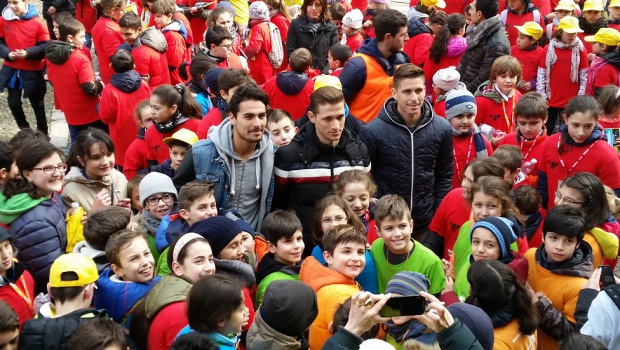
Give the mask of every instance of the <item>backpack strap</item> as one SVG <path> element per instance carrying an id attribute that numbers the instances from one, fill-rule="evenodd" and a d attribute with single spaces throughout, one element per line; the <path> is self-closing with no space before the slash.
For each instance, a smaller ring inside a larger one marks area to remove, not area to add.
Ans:
<path id="1" fill-rule="evenodd" d="M 533 15 L 533 21 L 536 23 L 540 23 L 541 15 L 538 9 L 532 11 Z"/>
<path id="2" fill-rule="evenodd" d="M 620 284 L 617 284 L 604 288 L 604 290 L 619 309 L 620 309 Z"/>
<path id="3" fill-rule="evenodd" d="M 500 14 L 500 18 L 501 22 L 505 25 L 506 24 L 508 11 L 506 8 L 505 10 L 503 10 Z"/>

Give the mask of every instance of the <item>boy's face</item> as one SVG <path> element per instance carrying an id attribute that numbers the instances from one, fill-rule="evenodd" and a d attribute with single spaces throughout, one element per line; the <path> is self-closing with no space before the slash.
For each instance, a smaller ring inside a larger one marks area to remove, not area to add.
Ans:
<path id="1" fill-rule="evenodd" d="M 512 73 L 508 72 L 504 72 L 506 73 L 500 74 L 496 77 L 494 81 L 497 85 L 500 90 L 504 95 L 508 95 L 514 88 L 516 85 L 518 78 L 516 75 L 512 75 Z"/>
<path id="2" fill-rule="evenodd" d="M 174 195 L 170 193 L 158 193 L 148 197 L 145 203 L 145 209 L 151 213 L 152 215 L 161 220 L 165 216 L 170 213 L 174 205 Z M 157 204 L 149 204 L 149 202 L 155 202 L 155 199 L 157 199 Z"/>
<path id="3" fill-rule="evenodd" d="M 388 217 L 381 221 L 381 225 L 376 227 L 377 233 L 380 237 L 384 239 L 384 242 L 391 252 L 395 254 L 406 254 L 411 248 L 412 243 L 411 240 L 411 236 L 413 228 L 413 221 L 407 213 L 405 213 L 402 218 L 396 218 Z"/>
<path id="4" fill-rule="evenodd" d="M 242 243 L 243 237 L 243 233 L 239 233 L 234 239 L 230 241 L 226 247 L 221 251 L 218 257 L 219 259 L 228 260 L 236 260 L 243 261 L 243 255 L 247 252 L 246 248 Z"/>
<path id="5" fill-rule="evenodd" d="M 125 27 L 120 27 L 121 34 L 125 42 L 127 42 L 130 46 L 134 43 L 141 31 L 141 28 L 136 29 Z"/>
<path id="6" fill-rule="evenodd" d="M 513 171 L 507 167 L 503 166 L 504 174 L 504 176 L 503 180 L 511 185 L 514 184 L 520 172 L 520 168 L 517 169 Z"/>
<path id="7" fill-rule="evenodd" d="M 18 349 L 19 341 L 19 330 L 17 327 L 16 329 L 12 331 L 8 331 L 0 332 L 0 349 L 5 350 L 16 350 Z"/>
<path id="8" fill-rule="evenodd" d="M 59 29 L 58 29 L 59 27 L 58 22 L 55 21 L 51 22 L 53 23 L 53 32 L 55 37 L 58 38 L 60 37 L 59 33 Z"/>
<path id="9" fill-rule="evenodd" d="M 537 117 L 527 118 L 521 116 L 517 116 L 516 120 L 518 129 L 525 139 L 531 140 L 537 137 L 541 133 L 542 129 L 545 124 L 547 117 L 546 116 L 542 118 Z"/>
<path id="10" fill-rule="evenodd" d="M 154 19 L 156 26 L 160 29 L 168 25 L 172 20 L 172 15 L 169 15 L 161 13 L 156 13 L 158 14 L 154 14 Z"/>
<path id="11" fill-rule="evenodd" d="M 339 38 L 342 37 L 343 31 L 344 33 L 342 22 L 341 20 L 333 20 L 332 18 L 332 21 L 335 25 L 337 29 Z"/>
<path id="12" fill-rule="evenodd" d="M 9 239 L 0 242 L 0 275 L 6 277 L 6 271 L 12 267 L 13 263 L 13 259 L 14 255 L 12 245 Z"/>
<path id="13" fill-rule="evenodd" d="M 584 11 L 583 14 L 583 16 L 588 23 L 595 23 L 602 15 L 602 11 Z"/>
<path id="14" fill-rule="evenodd" d="M 609 7 L 609 11 L 610 19 L 615 20 L 620 19 L 620 8 L 619 6 L 615 6 L 613 7 Z"/>
<path id="15" fill-rule="evenodd" d="M 334 250 L 333 255 L 326 251 L 323 254 L 324 258 L 327 263 L 329 268 L 333 269 L 352 279 L 356 277 L 361 273 L 365 266 L 365 253 L 366 249 L 365 244 L 354 242 L 345 242 L 337 245 Z"/>
<path id="16" fill-rule="evenodd" d="M 301 230 L 297 230 L 291 237 L 283 237 L 278 240 L 275 245 L 268 241 L 268 248 L 270 253 L 274 254 L 275 260 L 290 266 L 297 264 L 301 260 L 303 251 L 305 247 L 303 239 L 303 235 Z"/>
<path id="17" fill-rule="evenodd" d="M 215 198 L 213 194 L 205 194 L 197 199 L 193 202 L 189 209 L 181 209 L 179 212 L 180 216 L 187 222 L 189 226 L 193 225 L 195 223 L 211 217 L 217 216 L 218 213 Z"/>
<path id="18" fill-rule="evenodd" d="M 86 41 L 85 31 L 79 31 L 75 36 L 69 35 L 67 37 L 67 41 L 71 43 L 80 49 L 85 45 Z"/>
<path id="19" fill-rule="evenodd" d="M 226 59 L 229 58 L 232 52 L 232 44 L 233 46 L 232 40 L 228 39 L 224 39 L 219 45 L 213 44 L 211 44 L 211 45 L 209 53 L 214 56 L 217 57 Z"/>
<path id="20" fill-rule="evenodd" d="M 180 165 L 187 151 L 187 147 L 186 147 L 179 145 L 175 145 L 171 146 L 169 150 L 170 150 L 169 155 L 170 153 L 171 165 L 172 169 L 176 171 Z"/>
<path id="21" fill-rule="evenodd" d="M 276 146 L 281 147 L 289 144 L 297 132 L 298 128 L 294 126 L 292 120 L 286 117 L 280 120 L 279 122 L 275 123 L 272 122 L 268 123 L 267 128 L 270 132 L 272 140 Z"/>
<path id="22" fill-rule="evenodd" d="M 593 44 L 592 42 L 592 53 L 599 55 L 604 53 L 605 46 L 602 44 L 598 42 L 594 42 Z"/>
<path id="23" fill-rule="evenodd" d="M 142 207 L 139 194 L 139 188 L 137 187 L 133 189 L 130 195 L 131 205 L 131 207 L 137 210 L 138 212 L 142 210 Z"/>
<path id="24" fill-rule="evenodd" d="M 500 217 L 502 213 L 502 205 L 499 199 L 488 195 L 484 193 L 479 191 L 474 193 L 472 203 L 472 212 L 474 221 L 478 221 L 483 218 L 490 217 Z"/>
<path id="25" fill-rule="evenodd" d="M 520 12 L 524 7 L 525 6 L 522 0 L 508 0 L 507 5 L 512 11 Z"/>
<path id="26" fill-rule="evenodd" d="M 8 7 L 13 11 L 15 15 L 20 17 L 24 15 L 26 13 L 27 7 L 27 2 L 24 0 L 8 0 Z"/>
<path id="27" fill-rule="evenodd" d="M 234 23 L 233 18 L 229 12 L 224 12 L 215 20 L 215 25 L 223 27 L 230 31 L 232 30 L 233 26 Z"/>
<path id="28" fill-rule="evenodd" d="M 483 227 L 477 227 L 472 233 L 472 255 L 475 261 L 486 260 L 498 260 L 501 252 L 498 241 L 491 231 Z"/>
<path id="29" fill-rule="evenodd" d="M 516 42 L 517 46 L 520 50 L 524 50 L 530 47 L 536 42 L 532 37 L 519 32 L 518 37 Z"/>
<path id="30" fill-rule="evenodd" d="M 332 52 L 328 52 L 328 57 L 329 69 L 332 70 L 332 71 L 342 67 L 340 61 L 334 59 L 331 53 Z"/>
<path id="31" fill-rule="evenodd" d="M 473 126 L 476 114 L 471 113 L 465 113 L 457 116 L 449 120 L 450 123 L 454 129 L 462 133 L 466 133 L 470 131 Z"/>
<path id="32" fill-rule="evenodd" d="M 18 179 L 19 175 L 19 172 L 17 166 L 15 162 L 13 162 L 8 170 L 4 168 L 0 169 L 0 182 L 4 182 L 11 179 Z"/>
<path id="33" fill-rule="evenodd" d="M 547 232 L 544 237 L 545 252 L 549 261 L 555 263 L 562 262 L 572 257 L 575 251 L 579 244 L 576 238 L 571 238 L 552 232 Z"/>
<path id="34" fill-rule="evenodd" d="M 154 276 L 154 266 L 155 262 L 148 245 L 147 240 L 142 237 L 135 237 L 127 246 L 120 250 L 119 255 L 120 266 L 112 265 L 112 269 L 114 273 L 125 281 L 130 282 L 144 283 L 152 280 Z"/>
<path id="35" fill-rule="evenodd" d="M 254 236 L 250 233 L 246 231 L 242 231 L 242 244 L 245 248 L 245 251 L 250 254 L 254 254 L 255 252 L 255 243 Z"/>

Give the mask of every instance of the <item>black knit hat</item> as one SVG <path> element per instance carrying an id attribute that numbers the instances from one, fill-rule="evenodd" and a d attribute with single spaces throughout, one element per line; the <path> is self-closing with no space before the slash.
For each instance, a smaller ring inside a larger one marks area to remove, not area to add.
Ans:
<path id="1" fill-rule="evenodd" d="M 303 332 L 307 330 L 314 321 L 318 314 L 318 305 L 315 291 L 310 287 L 302 282 L 294 280 L 277 280 L 270 283 L 266 289 L 262 304 L 259 311 L 261 316 L 266 323 L 275 330 L 285 335 L 292 337 L 300 336 Z"/>
<path id="2" fill-rule="evenodd" d="M 221 216 L 215 216 L 195 223 L 190 227 L 188 232 L 194 232 L 204 237 L 210 244 L 214 257 L 218 257 L 221 251 L 238 235 L 242 232 L 238 225 L 231 219 Z"/>
<path id="3" fill-rule="evenodd" d="M 12 237 L 7 229 L 2 226 L 0 226 L 0 242 L 2 242 L 6 240 L 11 240 L 12 242 Z"/>

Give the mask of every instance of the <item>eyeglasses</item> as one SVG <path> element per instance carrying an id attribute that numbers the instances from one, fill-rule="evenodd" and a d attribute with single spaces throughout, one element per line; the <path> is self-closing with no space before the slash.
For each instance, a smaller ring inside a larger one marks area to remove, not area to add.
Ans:
<path id="1" fill-rule="evenodd" d="M 62 164 L 58 166 L 54 166 L 50 165 L 42 167 L 36 168 L 31 168 L 34 170 L 38 170 L 43 171 L 43 173 L 47 175 L 51 175 L 54 174 L 57 169 L 61 173 L 66 171 L 67 167 L 67 165 L 66 164 Z"/>
<path id="2" fill-rule="evenodd" d="M 166 204 L 171 203 L 174 199 L 174 195 L 170 194 L 165 194 L 160 197 L 150 197 L 146 199 L 146 203 L 150 206 L 157 206 L 160 200 L 164 203 Z"/>
<path id="3" fill-rule="evenodd" d="M 232 50 L 233 44 L 231 43 L 232 44 L 223 45 L 221 44 L 217 46 L 219 46 L 227 49 L 228 50 Z"/>
<path id="4" fill-rule="evenodd" d="M 346 222 L 347 218 L 344 216 L 336 216 L 335 218 L 327 217 L 322 219 L 321 222 L 324 224 L 330 224 L 334 223 L 338 224 Z"/>
<path id="5" fill-rule="evenodd" d="M 559 190 L 555 192 L 555 197 L 558 201 L 563 200 L 564 203 L 570 205 L 581 205 L 585 203 L 583 202 L 579 202 L 569 198 L 563 197 Z"/>

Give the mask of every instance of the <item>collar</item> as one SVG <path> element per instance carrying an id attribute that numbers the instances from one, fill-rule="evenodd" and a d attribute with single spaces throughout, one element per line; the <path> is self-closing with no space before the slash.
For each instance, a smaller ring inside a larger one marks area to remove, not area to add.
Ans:
<path id="1" fill-rule="evenodd" d="M 513 90 L 511 90 L 508 94 L 508 95 L 503 94 L 496 83 L 495 82 L 493 86 L 495 91 L 500 97 L 501 98 L 507 102 L 509 101 L 509 100 L 513 95 Z"/>

